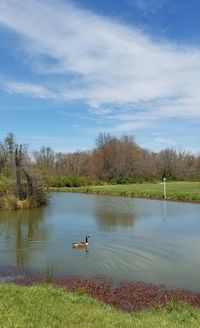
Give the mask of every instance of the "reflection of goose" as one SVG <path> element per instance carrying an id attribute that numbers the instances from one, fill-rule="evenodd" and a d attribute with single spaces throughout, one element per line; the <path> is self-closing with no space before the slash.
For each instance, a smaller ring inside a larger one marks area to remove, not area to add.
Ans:
<path id="1" fill-rule="evenodd" d="M 85 243 L 84 241 L 80 241 L 72 243 L 72 247 L 75 248 L 84 248 L 88 246 L 89 242 L 88 243 L 88 238 L 91 236 L 87 235 L 86 234 Z"/>

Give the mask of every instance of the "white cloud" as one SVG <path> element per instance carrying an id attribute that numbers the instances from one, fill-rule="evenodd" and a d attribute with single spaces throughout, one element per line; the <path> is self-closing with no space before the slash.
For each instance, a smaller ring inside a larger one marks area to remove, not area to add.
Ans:
<path id="1" fill-rule="evenodd" d="M 52 93 L 45 87 L 43 86 L 29 83 L 17 82 L 12 81 L 4 80 L 3 85 L 3 87 L 7 92 L 12 93 L 26 94 L 27 95 L 38 98 L 48 99 L 53 97 Z"/>
<path id="2" fill-rule="evenodd" d="M 39 68 L 45 83 L 38 85 L 21 81 L 17 82 L 6 82 L 5 87 L 9 92 L 23 93 L 42 98 L 56 98 L 65 101 L 77 100 L 84 101 L 93 112 L 98 112 L 114 122 L 115 128 L 121 131 L 131 130 L 149 124 L 153 124 L 157 119 L 174 118 L 200 118 L 200 48 L 179 47 L 169 43 L 154 40 L 137 28 L 128 26 L 110 19 L 99 16 L 89 11 L 75 7 L 71 2 L 65 2 L 49 0 L 0 0 L 0 25 L 10 29 L 20 36 L 24 49 L 28 56 L 38 62 L 37 73 Z M 53 79 L 56 75 L 60 78 L 60 83 Z"/>

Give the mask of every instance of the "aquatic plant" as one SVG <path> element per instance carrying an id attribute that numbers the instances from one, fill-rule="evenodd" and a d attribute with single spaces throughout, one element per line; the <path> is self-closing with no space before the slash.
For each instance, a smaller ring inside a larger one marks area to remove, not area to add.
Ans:
<path id="1" fill-rule="evenodd" d="M 52 284 L 54 280 L 54 270 L 53 265 L 49 265 L 49 263 L 42 273 L 42 278 L 44 283 L 48 284 Z"/>

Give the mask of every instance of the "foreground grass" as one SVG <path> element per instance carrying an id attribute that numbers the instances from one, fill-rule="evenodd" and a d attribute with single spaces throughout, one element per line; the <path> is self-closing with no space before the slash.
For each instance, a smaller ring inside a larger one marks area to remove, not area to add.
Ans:
<path id="1" fill-rule="evenodd" d="M 175 302 L 171 303 L 163 308 L 158 307 L 153 309 L 131 314 L 124 313 L 114 310 L 108 306 L 90 298 L 82 293 L 70 293 L 65 290 L 56 288 L 51 286 L 33 286 L 25 287 L 14 285 L 0 285 L 0 327 L 7 328 L 42 328 L 46 327 L 51 328 L 62 328 L 66 327 L 71 328 L 79 327 L 86 328 L 93 328 L 132 327 L 130 328 L 139 327 L 147 328 L 166 327 L 176 328 L 181 327 L 200 327 L 200 310 L 195 308 L 191 307 Z"/>
<path id="2" fill-rule="evenodd" d="M 71 188 L 51 188 L 50 191 L 58 191 L 77 192 L 98 194 L 113 195 L 135 197 L 142 198 L 163 199 L 163 183 L 144 183 L 140 184 L 113 185 L 107 184 L 98 186 L 94 186 Z M 167 199 L 185 201 L 200 201 L 200 182 L 167 182 L 166 186 L 167 188 Z"/>

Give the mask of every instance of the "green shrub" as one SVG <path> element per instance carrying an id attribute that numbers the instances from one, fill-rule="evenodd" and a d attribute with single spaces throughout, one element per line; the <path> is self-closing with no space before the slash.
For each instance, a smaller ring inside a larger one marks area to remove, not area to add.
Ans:
<path id="1" fill-rule="evenodd" d="M 112 183 L 119 184 L 129 184 L 134 183 L 133 179 L 129 177 L 124 176 L 120 176 L 116 178 L 111 181 Z"/>
<path id="2" fill-rule="evenodd" d="M 62 188 L 67 187 L 78 187 L 85 186 L 101 184 L 97 181 L 89 177 L 70 176 L 53 176 L 55 177 L 51 177 L 48 182 L 48 187 Z"/>
<path id="3" fill-rule="evenodd" d="M 14 185 L 14 181 L 9 178 L 4 176 L 0 176 L 0 197 L 2 194 L 2 196 L 9 193 L 12 189 L 13 191 Z"/>

